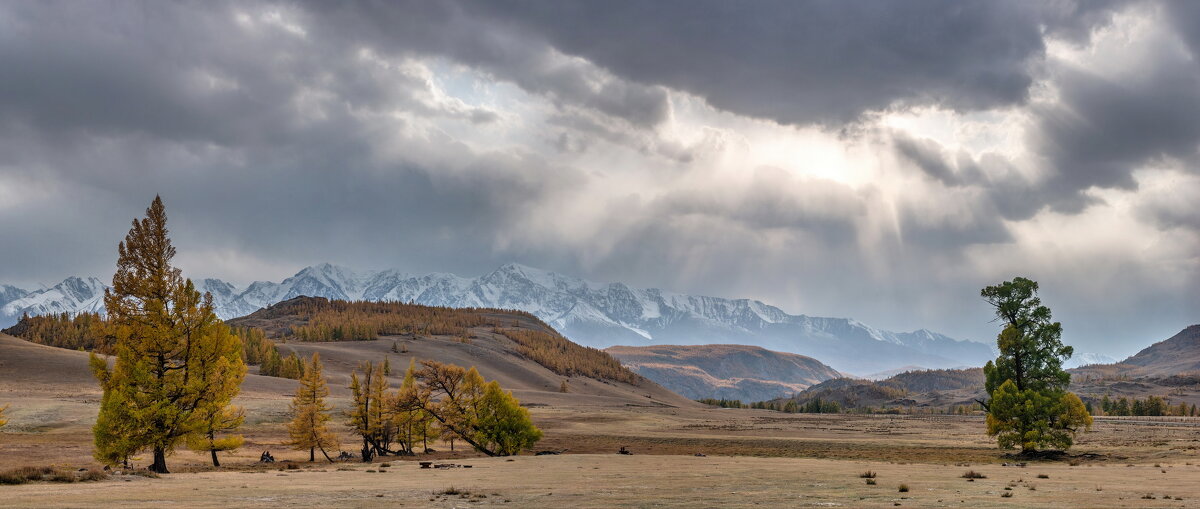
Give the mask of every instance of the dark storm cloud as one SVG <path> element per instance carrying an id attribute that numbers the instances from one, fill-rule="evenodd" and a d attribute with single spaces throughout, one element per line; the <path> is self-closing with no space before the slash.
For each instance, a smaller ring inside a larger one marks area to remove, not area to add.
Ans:
<path id="1" fill-rule="evenodd" d="M 478 152 L 443 134 L 405 135 L 405 120 L 379 117 L 398 111 L 421 118 L 457 118 L 476 124 L 494 121 L 497 113 L 485 109 L 429 100 L 430 86 L 419 72 L 363 62 L 358 41 L 297 34 L 264 22 L 264 6 L 253 4 L 88 3 L 84 4 L 12 3 L 0 11 L 0 68 L 12 70 L 0 83 L 0 175 L 3 186 L 51 183 L 43 200 L 0 219 L 5 236 L 32 240 L 0 251 L 7 282 L 41 281 L 76 273 L 103 273 L 110 264 L 107 248 L 99 254 L 83 245 L 113 246 L 131 216 L 139 213 L 154 194 L 162 193 L 183 236 L 178 241 L 199 250 L 207 243 L 239 246 L 242 251 L 293 266 L 329 258 L 374 265 L 384 258 L 426 267 L 469 272 L 489 263 L 496 230 L 519 221 L 550 194 L 581 185 L 578 171 L 553 166 L 532 152 L 516 150 Z M 256 27 L 239 27 L 234 19 L 240 9 L 252 15 Z M 369 238 L 370 249 L 342 249 L 337 246 L 360 245 Z M 80 210 L 71 203 L 87 203 L 91 210 Z"/>
<path id="2" fill-rule="evenodd" d="M 499 79 L 514 83 L 526 90 L 547 96 L 565 106 L 578 105 L 593 109 L 642 127 L 651 127 L 665 119 L 669 111 L 667 91 L 660 87 L 615 79 L 584 60 L 563 55 L 541 38 L 505 24 L 481 11 L 485 4 L 439 1 L 335 3 L 318 1 L 304 3 L 316 32 L 325 39 L 352 40 L 389 52 L 440 55 L 490 72 Z"/>
<path id="3" fill-rule="evenodd" d="M 787 123 L 840 123 L 858 118 L 865 111 L 912 105 L 932 105 L 969 110 L 1024 103 L 1032 80 L 1030 63 L 1044 55 L 1043 31 L 1061 32 L 1074 38 L 1084 38 L 1093 26 L 1108 20 L 1109 4 L 1094 2 L 1058 2 L 1046 4 L 980 1 L 848 2 L 831 0 L 810 2 L 772 1 L 752 4 L 718 1 L 675 1 L 639 2 L 622 0 L 611 2 L 488 2 L 468 5 L 549 39 L 558 49 L 584 57 L 630 80 L 667 86 L 697 94 L 719 108 Z"/>
<path id="4" fill-rule="evenodd" d="M 948 186 L 956 187 L 965 185 L 969 183 L 978 183 L 982 177 L 969 157 L 964 155 L 955 163 L 954 158 L 948 155 L 940 144 L 930 139 L 918 139 L 901 132 L 894 132 L 889 134 L 897 152 L 903 159 L 913 164 L 930 176 Z"/>
<path id="5" fill-rule="evenodd" d="M 1056 209 L 1068 212 L 1077 212 L 1091 201 L 1080 193 L 1092 187 L 1131 189 L 1137 187 L 1132 173 L 1145 163 L 1158 158 L 1184 159 L 1194 165 L 1200 136 L 1200 71 L 1194 64 L 1166 56 L 1149 64 L 1145 74 L 1116 81 L 1082 70 L 1066 69 L 1057 81 L 1060 91 L 1060 102 L 1035 109 L 1038 120 L 1037 128 L 1030 133 L 1029 145 L 1049 160 L 1051 177 L 1042 187 Z"/>
<path id="6" fill-rule="evenodd" d="M 1165 61 L 1140 81 L 1110 82 L 1086 69 L 1048 72 L 1047 35 L 1083 45 L 1113 12 L 1107 2 L 933 2 L 446 2 L 279 2 L 0 2 L 0 196 L 13 202 L 0 204 L 0 282 L 52 282 L 70 274 L 110 274 L 118 238 L 157 192 L 165 198 L 178 245 L 192 275 L 276 279 L 306 264 L 329 261 L 363 267 L 476 274 L 513 260 L 588 277 L 718 295 L 763 297 L 800 312 L 858 317 L 885 326 L 940 328 L 974 338 L 980 307 L 960 312 L 960 298 L 995 280 L 972 263 L 970 249 L 1014 242 L 1008 227 L 1050 204 L 1064 210 L 1091 186 L 1129 188 L 1132 168 L 1156 157 L 1186 158 L 1197 137 L 1193 62 Z M 852 121 L 868 133 L 873 112 L 920 105 L 954 109 L 1029 108 L 1031 83 L 1052 80 L 1063 100 L 1028 111 L 1038 129 L 1027 142 L 1046 159 L 1050 184 L 1040 187 L 1021 180 L 1004 157 L 949 152 L 930 140 L 898 133 L 887 147 L 928 176 L 910 190 L 865 184 L 799 176 L 827 159 L 775 169 L 730 160 L 755 150 L 753 136 L 823 136 Z M 1194 221 L 1196 208 L 1187 200 L 1143 211 L 1166 228 Z M 1145 284 L 1129 294 L 1147 299 L 1130 313 L 1164 305 Z M 1182 38 L 1196 42 L 1192 25 L 1175 17 Z M 448 86 L 429 74 L 470 75 Z M 1126 281 L 1136 287 L 1149 268 Z M 664 136 L 677 127 L 687 136 Z"/>

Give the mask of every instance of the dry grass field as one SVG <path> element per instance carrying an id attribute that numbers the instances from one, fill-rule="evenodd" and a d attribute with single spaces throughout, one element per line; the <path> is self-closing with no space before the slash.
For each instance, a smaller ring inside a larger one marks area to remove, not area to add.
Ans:
<path id="1" fill-rule="evenodd" d="M 382 458 L 375 463 L 306 463 L 307 453 L 285 448 L 283 423 L 294 381 L 250 375 L 236 403 L 247 408 L 246 447 L 223 459 L 224 468 L 214 471 L 203 456 L 181 449 L 168 460 L 174 472 L 159 479 L 117 475 L 106 481 L 66 484 L 41 482 L 0 487 L 4 507 L 281 507 L 304 506 L 375 507 L 962 507 L 1200 507 L 1200 421 L 1192 419 L 1098 419 L 1092 432 L 1082 435 L 1070 459 L 1022 463 L 1004 455 L 983 433 L 982 418 L 974 416 L 812 415 L 708 408 L 648 389 L 644 394 L 631 388 L 573 379 L 574 393 L 558 393 L 553 379 L 498 363 L 480 370 L 513 386 L 546 434 L 536 450 L 564 452 L 560 455 L 484 458 L 467 451 L 448 452 L 448 444 L 434 444 L 439 453 L 417 458 Z M 35 345 L 0 336 L 0 404 L 11 404 L 9 427 L 0 433 L 0 469 L 50 465 L 68 469 L 92 467 L 90 430 L 100 395 L 84 365 L 86 354 Z M 328 361 L 335 407 L 346 407 L 346 393 L 337 381 L 356 356 L 391 347 L 387 341 L 288 345 L 302 352 L 317 348 Z M 417 459 L 468 465 L 473 468 L 420 469 Z M 429 341 L 410 344 L 410 352 L 444 355 Z M 281 463 L 257 465 L 261 451 L 270 450 Z M 987 476 L 970 482 L 960 476 L 969 469 Z M 868 470 L 877 473 L 874 486 L 859 476 Z M 346 432 L 342 449 L 357 450 Z M 614 454 L 622 445 L 634 453 L 631 457 Z M 393 367 L 408 364 L 401 356 L 393 356 Z"/>

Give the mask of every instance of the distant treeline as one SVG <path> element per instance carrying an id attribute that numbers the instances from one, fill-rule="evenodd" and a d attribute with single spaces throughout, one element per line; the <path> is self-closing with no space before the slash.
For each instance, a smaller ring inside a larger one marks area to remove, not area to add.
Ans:
<path id="1" fill-rule="evenodd" d="M 902 406 L 880 407 L 863 406 L 859 407 L 846 407 L 835 401 L 822 399 L 818 397 L 801 402 L 794 399 L 783 401 L 777 400 L 746 403 L 736 399 L 701 398 L 695 401 L 722 408 L 771 410 L 786 413 L 837 413 L 899 415 L 970 415 L 982 411 L 982 407 L 977 404 L 938 406 Z"/>
<path id="2" fill-rule="evenodd" d="M 74 350 L 94 351 L 101 354 L 111 354 L 111 340 L 105 329 L 106 323 L 98 313 L 84 312 L 74 314 L 63 312 L 64 313 L 32 316 L 24 314 L 18 323 L 2 332 L 39 344 Z"/>
<path id="3" fill-rule="evenodd" d="M 74 314 L 64 312 L 55 314 L 31 316 L 27 314 L 14 326 L 3 331 L 8 334 L 39 344 L 66 349 L 88 351 L 112 356 L 113 335 L 109 332 L 107 320 L 97 313 L 85 312 Z M 233 330 L 243 341 L 242 357 L 247 364 L 259 365 L 261 375 L 298 379 L 302 374 L 302 362 L 295 354 L 283 358 L 274 342 L 266 338 L 262 330 L 251 328 L 242 328 Z"/>
<path id="4" fill-rule="evenodd" d="M 468 337 L 470 327 L 517 327 L 516 317 L 525 318 L 541 324 L 541 322 L 528 313 L 504 310 L 481 308 L 456 308 L 427 306 L 394 302 L 345 301 L 310 298 L 288 304 L 286 310 L 305 322 L 279 334 L 283 336 L 289 335 L 300 341 L 335 341 L 374 340 L 381 336 L 401 335 L 448 336 Z M 495 314 L 517 315 L 513 318 L 500 317 Z"/>
<path id="5" fill-rule="evenodd" d="M 1150 396 L 1144 399 L 1120 397 L 1114 400 L 1106 394 L 1097 406 L 1088 401 L 1086 405 L 1093 415 L 1124 416 L 1199 416 L 1196 404 L 1188 405 L 1185 401 L 1173 406 L 1166 399 L 1158 396 Z"/>
<path id="6" fill-rule="evenodd" d="M 617 360 L 607 353 L 594 348 L 581 346 L 568 340 L 559 334 L 541 330 L 513 328 L 494 328 L 493 332 L 504 336 L 516 343 L 520 354 L 562 376 L 581 376 L 625 382 L 636 385 L 640 383 L 641 377 L 624 367 Z"/>
<path id="7" fill-rule="evenodd" d="M 772 410 L 787 413 L 842 413 L 842 406 L 835 401 L 824 401 L 819 398 L 813 398 L 800 405 L 796 400 L 754 402 L 747 404 L 739 400 L 704 398 L 697 401 L 701 403 L 725 408 L 756 409 Z"/>

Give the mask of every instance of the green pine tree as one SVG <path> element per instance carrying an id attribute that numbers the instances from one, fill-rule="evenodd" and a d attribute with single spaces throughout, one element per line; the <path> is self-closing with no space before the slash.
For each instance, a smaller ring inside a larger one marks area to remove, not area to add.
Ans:
<path id="1" fill-rule="evenodd" d="M 1062 361 L 1070 357 L 1074 350 L 1061 342 L 1062 324 L 1051 321 L 1051 312 L 1037 297 L 1038 283 L 1019 277 L 999 285 L 986 287 L 980 292 L 984 299 L 995 308 L 995 315 L 1006 325 L 998 337 L 999 357 L 985 366 L 986 387 L 990 400 L 986 402 L 988 435 L 996 437 L 1001 448 L 1020 447 L 1024 452 L 1046 447 L 1064 449 L 1072 446 L 1075 433 L 1091 426 L 1092 420 L 1081 400 L 1066 390 L 1071 376 L 1062 369 Z"/>

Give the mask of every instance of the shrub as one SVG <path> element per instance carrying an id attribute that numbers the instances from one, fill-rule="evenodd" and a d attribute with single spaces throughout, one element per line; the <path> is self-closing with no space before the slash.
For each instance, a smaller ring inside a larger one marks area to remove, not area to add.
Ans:
<path id="1" fill-rule="evenodd" d="M 99 481 L 107 479 L 109 476 L 107 473 L 100 470 L 95 470 L 89 469 L 79 475 L 79 480 L 84 482 L 91 481 Z"/>
<path id="2" fill-rule="evenodd" d="M 860 474 L 859 478 L 864 478 L 873 479 L 877 476 L 876 472 L 868 470 Z"/>
<path id="3" fill-rule="evenodd" d="M 95 470 L 87 470 L 78 474 L 74 472 L 58 470 L 52 467 L 24 467 L 0 473 L 0 485 L 11 485 L 24 484 L 29 482 L 44 481 L 63 483 L 71 483 L 83 481 L 97 481 L 107 479 L 109 474 Z"/>
<path id="4" fill-rule="evenodd" d="M 875 479 L 871 478 L 867 478 L 866 480 L 866 484 L 869 485 L 876 485 L 877 483 Z"/>
<path id="5" fill-rule="evenodd" d="M 1049 475 L 1045 474 L 1039 474 L 1038 473 L 1037 478 L 1042 479 L 1048 479 L 1049 477 Z"/>
<path id="6" fill-rule="evenodd" d="M 967 472 L 963 473 L 961 477 L 967 479 L 984 479 L 988 477 L 982 473 L 972 470 L 968 470 Z"/>
<path id="7" fill-rule="evenodd" d="M 909 486 L 906 484 L 903 484 L 899 485 L 898 490 L 899 492 L 904 493 L 909 492 Z"/>
<path id="8" fill-rule="evenodd" d="M 1001 494 L 1001 497 L 1005 498 L 1009 498 L 1013 496 L 1013 493 L 1010 491 L 1006 491 Z"/>

